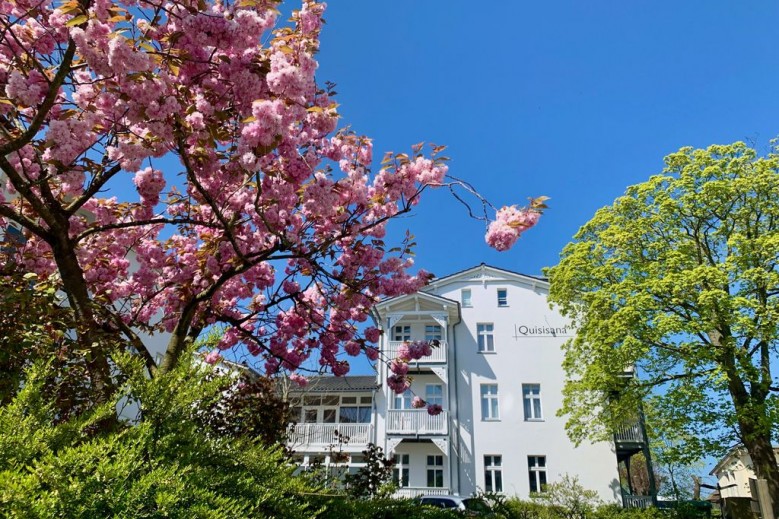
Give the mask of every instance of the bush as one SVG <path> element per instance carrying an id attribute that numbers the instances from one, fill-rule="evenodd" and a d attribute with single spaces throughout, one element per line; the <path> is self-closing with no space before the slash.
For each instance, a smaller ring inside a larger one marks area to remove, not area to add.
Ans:
<path id="1" fill-rule="evenodd" d="M 112 402 L 58 424 L 54 406 L 41 396 L 47 365 L 39 363 L 28 370 L 24 387 L 9 404 L 0 408 L 0 503 L 5 517 L 162 517 L 211 518 L 260 517 L 309 518 L 317 512 L 301 497 L 309 491 L 302 479 L 293 477 L 294 468 L 285 463 L 281 451 L 252 442 L 216 435 L 203 428 L 196 418 L 197 413 L 219 396 L 220 381 L 207 381 L 205 375 L 185 362 L 173 372 L 150 380 L 144 376 L 140 364 L 120 355 L 117 359 L 123 373 L 131 373 L 127 383 Z M 125 425 L 118 430 L 98 433 L 93 425 L 114 414 L 116 402 L 123 398 L 141 402 L 141 421 L 135 425 Z"/>
<path id="2" fill-rule="evenodd" d="M 407 499 L 377 498 L 373 499 L 356 499 L 343 496 L 336 496 L 319 501 L 322 511 L 316 517 L 320 519 L 418 519 L 462 519 L 462 515 L 452 510 L 443 509 L 422 505 L 418 501 Z"/>

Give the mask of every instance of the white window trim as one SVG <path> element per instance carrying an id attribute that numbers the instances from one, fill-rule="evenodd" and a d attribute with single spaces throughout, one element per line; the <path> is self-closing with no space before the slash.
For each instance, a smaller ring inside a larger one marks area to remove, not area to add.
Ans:
<path id="1" fill-rule="evenodd" d="M 477 325 L 477 352 L 481 354 L 495 354 L 496 352 L 495 337 L 494 333 L 495 329 L 494 323 L 490 322 L 478 322 Z M 485 326 L 490 326 L 493 328 L 489 331 L 485 330 L 480 330 L 479 326 Z M 484 349 L 481 349 L 481 345 L 479 342 L 479 338 L 484 336 Z M 489 343 L 487 337 L 492 337 L 492 350 L 488 349 Z"/>
<path id="2" fill-rule="evenodd" d="M 508 298 L 508 289 L 506 288 L 498 288 L 496 289 L 497 307 L 500 308 L 504 308 L 509 307 Z M 501 291 L 505 292 L 505 304 L 500 304 L 500 293 Z"/>
<path id="3" fill-rule="evenodd" d="M 471 308 L 473 307 L 472 296 L 472 290 L 470 289 L 461 289 L 460 298 L 460 300 L 462 307 L 467 308 Z M 464 295 L 465 291 L 466 292 L 468 293 L 467 304 L 466 303 Z"/>
<path id="4" fill-rule="evenodd" d="M 485 422 L 493 422 L 500 421 L 500 412 L 499 389 L 497 383 L 484 383 L 480 385 L 481 420 Z M 483 389 L 487 387 L 495 387 L 495 393 L 485 393 Z M 493 408 L 492 403 L 494 399 L 496 405 L 494 406 L 496 415 L 492 417 L 492 410 Z M 485 403 L 487 412 L 485 417 Z"/>
<path id="5" fill-rule="evenodd" d="M 543 400 L 541 396 L 541 383 L 523 383 L 521 386 L 523 405 L 523 415 L 525 412 L 525 408 L 524 406 L 525 400 L 530 400 L 530 407 L 531 413 L 534 413 L 533 401 L 538 399 L 540 412 L 541 413 L 539 417 L 528 417 L 526 414 L 523 419 L 527 422 L 541 422 L 545 421 L 544 417 L 543 406 Z M 526 398 L 525 389 L 526 386 L 538 386 L 538 393 L 537 398 Z"/>
<path id="6" fill-rule="evenodd" d="M 485 490 L 487 487 L 487 473 L 490 473 L 492 489 L 489 491 L 497 493 L 503 493 L 503 473 L 502 475 L 503 464 L 502 455 L 494 454 L 485 454 L 483 459 L 484 461 L 484 477 L 485 479 L 484 484 Z M 501 488 L 496 490 L 495 486 L 496 480 L 495 476 L 496 472 L 501 474 Z M 501 461 L 500 465 L 494 465 L 494 459 L 499 457 Z M 492 458 L 492 463 L 487 466 L 487 457 Z"/>

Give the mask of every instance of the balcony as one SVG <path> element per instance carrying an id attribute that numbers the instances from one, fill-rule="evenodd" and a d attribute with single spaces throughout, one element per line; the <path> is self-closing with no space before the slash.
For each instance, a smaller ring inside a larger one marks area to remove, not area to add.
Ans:
<path id="1" fill-rule="evenodd" d="M 446 495 L 450 494 L 450 489 L 447 487 L 404 487 L 399 489 L 395 492 L 394 497 L 399 498 L 414 498 L 423 495 Z"/>
<path id="2" fill-rule="evenodd" d="M 410 410 L 387 410 L 387 426 L 386 430 L 388 434 L 405 435 L 444 435 L 448 434 L 448 415 L 447 411 L 443 411 L 439 414 L 435 416 L 429 415 L 426 409 L 414 409 Z"/>
<path id="3" fill-rule="evenodd" d="M 653 500 L 652 496 L 623 495 L 623 504 L 624 508 L 649 508 L 653 506 Z"/>
<path id="4" fill-rule="evenodd" d="M 288 431 L 288 444 L 292 446 L 310 445 L 319 446 L 327 446 L 338 442 L 335 435 L 336 431 L 341 435 L 349 438 L 348 445 L 352 446 L 357 445 L 366 445 L 372 441 L 372 434 L 373 428 L 372 424 L 363 423 L 330 424 L 316 423 L 307 423 L 303 424 L 290 424 Z"/>
<path id="5" fill-rule="evenodd" d="M 441 339 L 439 346 L 432 348 L 432 354 L 428 357 L 424 357 L 411 363 L 421 366 L 436 364 L 445 364 L 447 361 L 447 342 Z M 390 341 L 387 350 L 384 352 L 388 359 L 392 359 L 397 357 L 398 348 L 405 342 L 401 341 Z"/>
<path id="6" fill-rule="evenodd" d="M 624 444 L 642 444 L 645 440 L 640 424 L 637 420 L 636 422 L 625 424 L 618 428 L 614 433 L 615 442 L 618 446 Z"/>

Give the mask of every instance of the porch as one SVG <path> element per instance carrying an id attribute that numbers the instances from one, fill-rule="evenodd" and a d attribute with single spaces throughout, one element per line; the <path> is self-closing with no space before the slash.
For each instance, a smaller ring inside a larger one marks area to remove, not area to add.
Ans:
<path id="1" fill-rule="evenodd" d="M 288 431 L 288 444 L 294 446 L 314 446 L 324 448 L 339 441 L 337 436 L 348 438 L 349 447 L 360 446 L 366 446 L 373 438 L 373 425 L 369 423 L 342 423 L 338 424 L 326 423 L 303 423 L 301 424 L 290 424 Z"/>

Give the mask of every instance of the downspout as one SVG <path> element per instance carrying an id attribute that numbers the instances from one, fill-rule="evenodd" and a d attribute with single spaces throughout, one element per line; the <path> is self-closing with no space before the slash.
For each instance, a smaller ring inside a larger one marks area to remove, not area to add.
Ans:
<path id="1" fill-rule="evenodd" d="M 450 378 L 453 382 L 450 385 L 450 393 L 454 391 L 454 398 L 450 398 L 450 408 L 453 408 L 454 419 L 453 423 L 456 427 L 450 433 L 450 453 L 457 454 L 454 456 L 450 456 L 450 470 L 452 466 L 451 459 L 455 460 L 453 474 L 450 474 L 451 480 L 455 482 L 456 494 L 461 496 L 460 473 L 459 436 L 460 431 L 459 410 L 457 403 L 457 397 L 458 393 L 457 388 L 457 355 L 455 354 L 456 348 L 456 334 L 454 329 L 456 325 L 451 325 L 452 331 L 450 352 L 452 359 L 452 368 L 450 371 Z M 453 444 L 457 441 L 457 447 Z"/>

